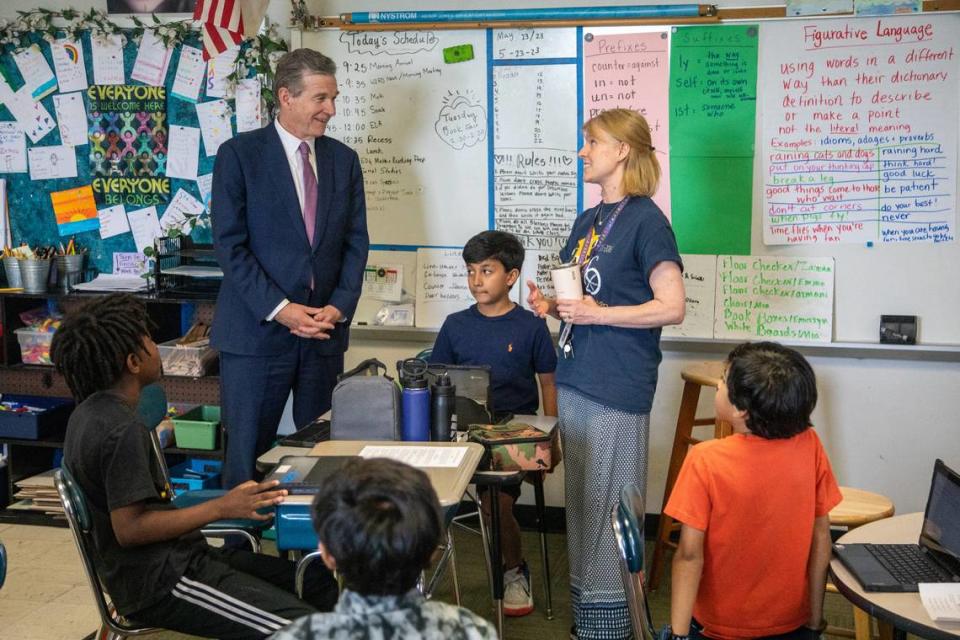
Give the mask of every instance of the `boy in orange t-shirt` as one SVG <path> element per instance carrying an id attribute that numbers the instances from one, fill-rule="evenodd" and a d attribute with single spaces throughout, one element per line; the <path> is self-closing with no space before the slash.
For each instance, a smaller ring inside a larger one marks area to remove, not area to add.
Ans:
<path id="1" fill-rule="evenodd" d="M 810 427 L 810 416 L 817 399 L 815 376 L 808 362 L 797 352 L 774 342 L 740 344 L 729 355 L 724 379 L 719 382 L 715 398 L 716 417 L 733 426 L 734 436 L 695 445 L 689 452 L 663 512 L 682 523 L 681 536 L 672 567 L 671 632 L 672 638 L 816 638 L 826 625 L 822 618 L 823 595 L 831 549 L 828 513 L 842 499 L 828 459 L 815 432 Z"/>

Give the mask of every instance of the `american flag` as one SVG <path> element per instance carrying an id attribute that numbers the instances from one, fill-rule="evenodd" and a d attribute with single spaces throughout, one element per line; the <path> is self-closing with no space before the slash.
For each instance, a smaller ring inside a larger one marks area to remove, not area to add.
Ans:
<path id="1" fill-rule="evenodd" d="M 242 42 L 245 36 L 250 37 L 256 34 L 266 10 L 267 0 L 196 0 L 193 19 L 201 22 L 203 41 L 203 58 L 207 60 Z"/>

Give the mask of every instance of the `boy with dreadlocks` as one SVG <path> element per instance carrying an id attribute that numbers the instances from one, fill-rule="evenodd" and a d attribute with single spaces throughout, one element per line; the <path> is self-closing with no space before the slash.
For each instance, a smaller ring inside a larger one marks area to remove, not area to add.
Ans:
<path id="1" fill-rule="evenodd" d="M 215 520 L 231 518 L 268 519 L 256 510 L 281 503 L 286 492 L 275 490 L 276 482 L 247 482 L 218 498 L 185 509 L 174 508 L 158 462 L 152 453 L 148 430 L 135 413 L 142 388 L 159 380 L 162 365 L 143 302 L 132 296 L 120 293 L 98 299 L 67 315 L 52 341 L 51 357 L 79 404 L 69 420 L 63 461 L 85 494 L 92 514 L 96 556 L 93 561 L 119 613 L 136 622 L 195 635 L 222 638 L 263 638 L 299 617 L 332 608 L 337 598 L 337 586 L 329 571 L 318 566 L 305 591 L 306 604 L 293 594 L 295 565 L 287 560 L 238 549 L 209 548 L 198 529 Z"/>

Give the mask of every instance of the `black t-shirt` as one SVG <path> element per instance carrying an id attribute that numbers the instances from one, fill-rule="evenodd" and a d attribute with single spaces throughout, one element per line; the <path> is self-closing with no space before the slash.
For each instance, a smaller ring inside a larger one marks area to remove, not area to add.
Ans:
<path id="1" fill-rule="evenodd" d="M 178 539 L 134 547 L 122 548 L 116 539 L 110 518 L 111 510 L 142 502 L 155 509 L 171 509 L 162 471 L 151 448 L 149 433 L 132 408 L 118 395 L 108 392 L 91 395 L 75 409 L 69 421 L 64 449 L 64 463 L 85 494 L 92 518 L 95 547 L 94 563 L 107 591 L 121 614 L 128 615 L 151 605 L 169 593 L 183 574 L 192 555 L 204 552 L 208 547 L 198 530 Z"/>

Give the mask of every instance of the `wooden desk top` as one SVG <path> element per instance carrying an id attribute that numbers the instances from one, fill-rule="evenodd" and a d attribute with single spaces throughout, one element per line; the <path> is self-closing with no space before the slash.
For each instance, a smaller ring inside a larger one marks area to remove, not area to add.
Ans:
<path id="1" fill-rule="evenodd" d="M 357 441 L 333 440 L 316 444 L 312 449 L 292 447 L 293 453 L 284 453 L 286 455 L 337 456 L 357 455 L 366 446 L 413 447 L 461 447 L 467 449 L 459 467 L 424 467 L 420 469 L 427 474 L 437 494 L 442 507 L 448 507 L 459 503 L 482 457 L 484 450 L 483 446 L 477 443 L 404 442 L 382 441 Z M 295 504 L 302 502 L 308 503 L 312 501 L 312 496 L 288 496 L 284 502 Z M 286 447 L 279 447 L 276 449 L 289 449 Z"/>
<path id="2" fill-rule="evenodd" d="M 853 603 L 873 616 L 909 633 L 933 640 L 953 640 L 960 637 L 960 623 L 938 623 L 931 620 L 922 604 L 918 593 L 887 593 L 865 592 L 860 584 L 835 556 L 830 562 L 830 572 L 834 583 L 842 594 Z M 923 513 L 914 513 L 876 521 L 854 529 L 840 538 L 836 543 L 890 543 L 895 544 L 914 543 L 918 541 L 923 519 Z"/>

